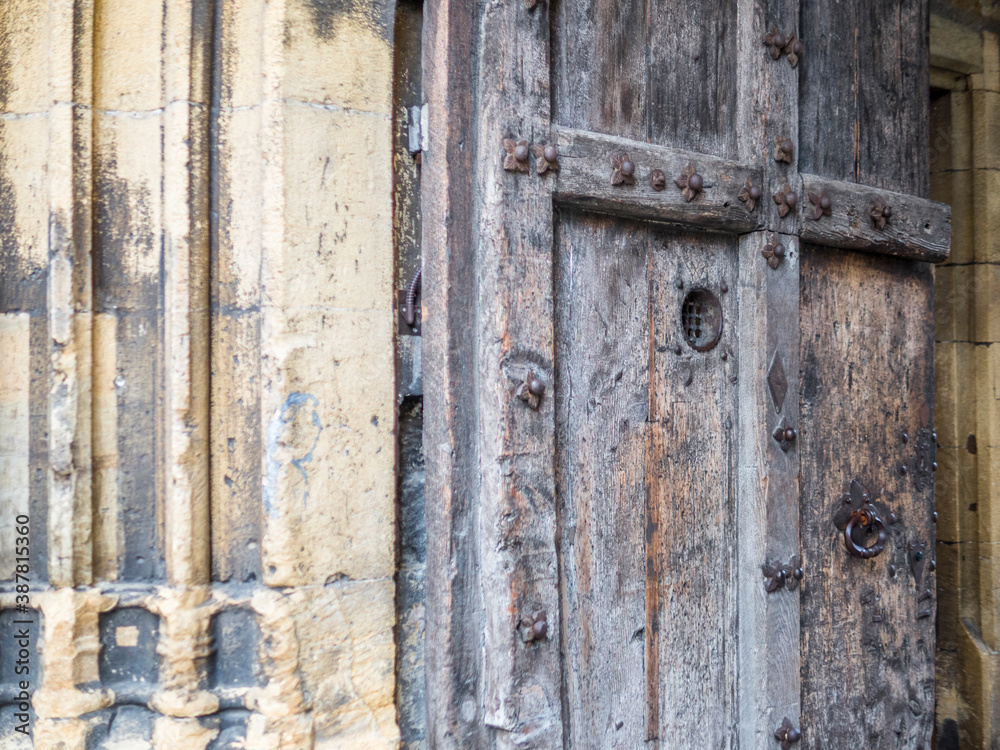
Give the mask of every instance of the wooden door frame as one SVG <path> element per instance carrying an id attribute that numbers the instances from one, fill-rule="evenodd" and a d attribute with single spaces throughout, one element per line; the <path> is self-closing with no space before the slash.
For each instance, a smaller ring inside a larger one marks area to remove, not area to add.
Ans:
<path id="1" fill-rule="evenodd" d="M 947 256 L 948 208 L 916 197 L 798 173 L 762 153 L 750 125 L 768 111 L 768 138 L 798 131 L 798 85 L 791 66 L 759 66 L 764 19 L 797 27 L 798 1 L 786 0 L 764 12 L 751 0 L 744 0 L 737 33 L 741 86 L 755 93 L 739 100 L 740 163 L 714 163 L 718 170 L 769 185 L 784 177 L 800 195 L 826 190 L 847 211 L 827 223 L 796 219 L 791 233 L 766 195 L 756 221 L 750 223 L 730 205 L 692 206 L 667 191 L 659 202 L 622 205 L 609 183 L 591 180 L 615 139 L 602 136 L 588 148 L 583 135 L 549 124 L 548 73 L 548 4 L 518 1 L 492 7 L 485 22 L 465 0 L 430 0 L 425 4 L 423 81 L 430 126 L 422 168 L 423 330 L 424 434 L 427 508 L 426 649 L 428 740 L 433 747 L 491 747 L 490 724 L 536 746 L 561 745 L 560 709 L 548 704 L 516 727 L 508 724 L 513 676 L 526 675 L 543 692 L 560 687 L 558 646 L 527 659 L 518 649 L 522 618 L 546 610 L 552 639 L 559 638 L 556 545 L 522 527 L 518 545 L 531 544 L 534 560 L 527 571 L 505 541 L 487 537 L 496 529 L 481 522 L 484 449 L 511 457 L 512 475 L 527 455 L 546 524 L 556 527 L 551 474 L 554 426 L 550 396 L 529 421 L 509 408 L 528 409 L 516 399 L 517 381 L 533 371 L 552 387 L 552 330 L 537 326 L 553 291 L 545 288 L 546 273 L 514 283 L 502 269 L 526 265 L 526 248 L 518 243 L 531 232 L 551 242 L 552 199 L 648 219 L 729 229 L 740 237 L 740 366 L 748 372 L 766 373 L 777 345 L 783 342 L 789 402 L 797 405 L 798 318 L 781 300 L 798 299 L 798 241 L 934 261 Z M 740 566 L 741 623 L 741 748 L 761 745 L 784 716 L 799 721 L 799 632 L 780 623 L 798 622 L 798 599 L 766 597 L 757 564 Z M 773 402 L 760 383 L 745 377 L 739 392 L 740 467 L 755 467 L 740 476 L 738 494 L 741 530 L 740 555 L 743 560 L 785 561 L 798 553 L 798 458 L 775 450 L 771 436 Z M 558 181 L 536 179 L 498 190 L 478 161 L 489 151 L 494 176 L 503 158 L 501 137 L 549 142 L 584 153 L 582 158 L 561 163 Z M 495 596 L 496 569 L 519 570 L 526 587 L 509 622 L 489 622 L 485 598 Z M 507 313 L 505 335 L 516 339 L 518 355 L 501 363 L 481 354 L 493 342 L 475 322 L 503 310 Z M 894 206 L 898 218 L 888 233 L 844 216 L 866 216 L 875 191 Z M 626 146 L 667 163 L 712 157 L 629 141 Z M 789 249 L 781 273 L 771 273 L 759 254 L 775 238 Z M 517 490 L 507 476 L 489 476 L 491 498 Z M 511 422 L 500 441 L 484 444 L 483 432 L 506 418 Z M 503 212 L 519 208 L 520 227 L 506 224 Z M 491 243 L 491 263 L 481 264 L 481 242 Z M 502 652 L 501 663 L 484 664 L 484 651 L 490 659 Z M 491 85 L 476 84 L 485 69 Z M 482 65 L 483 55 L 503 65 Z M 531 263 L 552 262 L 535 254 Z"/>

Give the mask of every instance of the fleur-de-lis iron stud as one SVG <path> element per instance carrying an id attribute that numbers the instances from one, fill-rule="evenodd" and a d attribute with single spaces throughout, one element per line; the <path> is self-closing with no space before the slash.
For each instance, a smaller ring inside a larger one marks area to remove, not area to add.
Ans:
<path id="1" fill-rule="evenodd" d="M 801 733 L 792 723 L 787 717 L 784 717 L 781 726 L 774 732 L 774 736 L 781 744 L 782 750 L 790 750 L 791 745 L 798 742 L 801 738 Z"/>
<path id="2" fill-rule="evenodd" d="M 755 211 L 756 201 L 760 199 L 762 195 L 762 188 L 752 183 L 752 178 L 748 177 L 745 182 L 738 196 L 739 200 L 744 202 L 749 212 Z"/>
<path id="3" fill-rule="evenodd" d="M 783 564 L 779 561 L 761 566 L 764 579 L 765 590 L 769 593 L 773 593 L 783 587 L 787 587 L 791 591 L 795 591 L 804 575 L 799 556 L 792 556 L 787 564 Z"/>
<path id="4" fill-rule="evenodd" d="M 665 173 L 659 169 L 652 170 L 650 177 L 650 183 L 652 188 L 656 191 L 661 191 L 666 188 L 667 180 Z"/>
<path id="5" fill-rule="evenodd" d="M 768 264 L 771 269 L 777 269 L 786 252 L 785 246 L 779 242 L 776 236 L 772 235 L 768 243 L 762 251 L 762 256 L 766 259 Z"/>
<path id="6" fill-rule="evenodd" d="M 545 610 L 535 610 L 531 615 L 522 618 L 520 624 L 522 642 L 529 643 L 546 639 L 548 628 L 546 614 Z"/>
<path id="7" fill-rule="evenodd" d="M 764 45 L 768 47 L 768 51 L 773 60 L 778 60 L 783 53 L 788 57 L 790 65 L 794 68 L 797 64 L 799 57 L 804 51 L 804 47 L 801 41 L 796 38 L 795 33 L 788 37 L 781 33 L 776 25 L 772 25 L 771 31 L 764 36 L 762 40 Z"/>
<path id="8" fill-rule="evenodd" d="M 503 139 L 503 146 L 506 152 L 506 156 L 503 163 L 503 168 L 507 171 L 524 173 L 528 173 L 528 163 L 529 155 L 528 142 L 524 140 L 516 142 L 510 139 Z"/>
<path id="9" fill-rule="evenodd" d="M 558 152 L 555 145 L 550 144 L 545 146 L 537 145 L 532 146 L 532 150 L 536 158 L 536 169 L 538 174 L 541 175 L 549 171 L 554 172 L 558 172 Z"/>
<path id="10" fill-rule="evenodd" d="M 792 445 L 796 438 L 798 433 L 787 421 L 785 417 L 783 417 L 772 433 L 772 437 L 776 440 L 783 451 L 787 452 L 791 449 Z"/>
<path id="11" fill-rule="evenodd" d="M 794 152 L 794 144 L 791 138 L 782 136 L 775 136 L 774 142 L 775 144 L 774 159 L 779 162 L 784 162 L 790 164 L 793 162 Z"/>
<path id="12" fill-rule="evenodd" d="M 792 34 L 784 48 L 784 51 L 791 67 L 796 67 L 800 56 L 804 53 L 804 44 Z"/>
<path id="13" fill-rule="evenodd" d="M 635 163 L 631 160 L 627 154 L 620 154 L 611 156 L 613 171 L 611 181 L 613 185 L 618 186 L 623 184 L 634 185 L 635 168 Z"/>
<path id="14" fill-rule="evenodd" d="M 824 216 L 832 216 L 832 201 L 825 188 L 819 195 L 811 192 L 808 195 L 810 201 L 813 205 L 812 220 L 818 220 Z"/>
<path id="15" fill-rule="evenodd" d="M 877 196 L 874 200 L 870 210 L 870 215 L 874 225 L 879 231 L 884 230 L 886 224 L 892 215 L 892 208 L 881 196 Z"/>
<path id="16" fill-rule="evenodd" d="M 680 176 L 675 180 L 675 184 L 680 188 L 686 201 L 690 202 L 697 197 L 704 187 L 704 179 L 696 170 L 695 166 L 689 162 L 682 172 Z"/>
<path id="17" fill-rule="evenodd" d="M 788 184 L 784 184 L 781 190 L 773 195 L 773 201 L 777 204 L 780 217 L 783 218 L 787 216 L 790 211 L 794 210 L 798 201 L 798 196 L 796 192 L 792 191 Z"/>
<path id="18" fill-rule="evenodd" d="M 788 40 L 780 31 L 776 25 L 772 25 L 771 31 L 763 36 L 763 44 L 768 47 L 770 56 L 775 60 L 779 59 L 788 41 Z"/>
<path id="19" fill-rule="evenodd" d="M 539 408 L 540 402 L 545 390 L 545 383 L 533 372 L 529 371 L 525 376 L 523 381 L 518 387 L 515 394 L 518 398 L 525 402 L 531 409 L 536 410 Z"/>

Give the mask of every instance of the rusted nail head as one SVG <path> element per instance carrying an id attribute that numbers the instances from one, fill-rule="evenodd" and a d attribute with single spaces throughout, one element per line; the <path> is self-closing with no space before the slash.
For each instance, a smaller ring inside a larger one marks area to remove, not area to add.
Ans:
<path id="1" fill-rule="evenodd" d="M 886 205 L 881 211 L 883 218 L 891 218 L 892 214 L 892 210 L 891 206 Z"/>
<path id="2" fill-rule="evenodd" d="M 932 462 L 931 467 L 931 471 L 935 473 L 938 467 L 938 466 L 937 462 Z"/>
<path id="3" fill-rule="evenodd" d="M 783 244 L 779 243 L 774 246 L 773 251 L 774 255 L 780 258 L 785 256 L 785 248 Z"/>
<path id="4" fill-rule="evenodd" d="M 780 570 L 776 573 L 775 578 L 779 583 L 784 582 L 786 578 L 786 574 L 784 570 Z"/>
<path id="5" fill-rule="evenodd" d="M 792 46 L 792 50 L 794 54 L 799 55 L 803 54 L 804 48 L 802 42 L 797 40 Z"/>
<path id="6" fill-rule="evenodd" d="M 720 291 L 723 293 L 727 293 L 729 289 L 728 285 L 726 282 L 722 282 L 720 286 Z"/>
<path id="7" fill-rule="evenodd" d="M 661 170 L 657 169 L 652 172 L 650 178 L 650 183 L 654 190 L 661 191 L 666 187 L 666 174 Z"/>
<path id="8" fill-rule="evenodd" d="M 928 564 L 929 570 L 933 572 L 936 568 L 936 560 L 932 559 Z"/>
<path id="9" fill-rule="evenodd" d="M 796 192 L 792 191 L 786 194 L 785 199 L 785 204 L 793 208 L 797 205 L 798 197 Z"/>
<path id="10" fill-rule="evenodd" d="M 801 738 L 801 732 L 796 728 L 791 728 L 787 733 L 787 739 L 791 742 L 798 742 Z"/>
<path id="11" fill-rule="evenodd" d="M 785 137 L 781 144 L 781 150 L 789 154 L 793 153 L 794 144 L 791 138 Z M 783 44 L 780 46 L 784 46 Z"/>
<path id="12" fill-rule="evenodd" d="M 894 564 L 890 564 L 888 567 L 888 572 L 891 577 L 895 577 L 897 570 L 896 566 Z"/>
<path id="13" fill-rule="evenodd" d="M 894 513 L 890 513 L 888 518 L 890 525 L 893 525 L 897 522 L 898 518 L 896 514 Z"/>
<path id="14" fill-rule="evenodd" d="M 553 145 L 548 145 L 544 148 L 544 152 L 543 154 L 546 161 L 551 162 L 556 161 L 558 155 L 556 147 Z"/>
<path id="15" fill-rule="evenodd" d="M 783 47 L 787 44 L 787 40 L 785 36 L 779 32 L 773 38 L 774 45 L 778 47 Z"/>
<path id="16" fill-rule="evenodd" d="M 750 187 L 748 192 L 751 199 L 756 200 L 760 199 L 762 195 L 762 187 L 755 185 Z"/>
<path id="17" fill-rule="evenodd" d="M 702 176 L 696 172 L 689 176 L 688 181 L 688 185 L 692 190 L 697 191 L 701 191 L 704 185 Z"/>
<path id="18" fill-rule="evenodd" d="M 833 203 L 828 195 L 822 195 L 820 201 L 820 205 L 824 210 L 830 208 Z"/>
<path id="19" fill-rule="evenodd" d="M 535 396 L 542 396 L 545 391 L 545 385 L 539 378 L 535 377 L 530 380 L 528 388 L 530 393 Z"/>
<path id="20" fill-rule="evenodd" d="M 932 441 L 936 443 L 938 439 L 938 435 L 937 435 L 936 431 L 933 431 L 931 437 L 932 437 Z"/>
<path id="21" fill-rule="evenodd" d="M 908 433 L 904 432 L 903 432 L 901 436 L 902 441 L 904 444 L 907 443 L 909 438 Z"/>
<path id="22" fill-rule="evenodd" d="M 683 289 L 684 285 L 684 284 L 683 280 L 679 279 L 675 280 L 675 285 L 677 289 Z"/>
<path id="23" fill-rule="evenodd" d="M 535 622 L 532 626 L 532 635 L 535 640 L 543 639 L 547 633 L 547 622 L 543 619 Z"/>
<path id="24" fill-rule="evenodd" d="M 521 162 L 525 162 L 528 158 L 528 147 L 525 145 L 516 145 L 514 152 L 514 157 L 517 161 Z"/>
<path id="25" fill-rule="evenodd" d="M 794 440 L 797 436 L 797 432 L 794 428 L 788 427 L 790 428 L 786 428 L 784 435 L 786 441 L 790 441 Z"/>
<path id="26" fill-rule="evenodd" d="M 935 511 L 932 514 L 932 521 L 933 523 L 937 523 L 938 519 L 938 513 L 939 512 Z"/>
<path id="27" fill-rule="evenodd" d="M 800 580 L 804 577 L 804 573 L 802 568 L 797 568 L 793 571 L 793 575 L 795 579 Z"/>
<path id="28" fill-rule="evenodd" d="M 899 469 L 899 470 L 902 475 L 906 475 L 908 471 L 907 465 L 903 464 L 902 464 Z"/>
<path id="29" fill-rule="evenodd" d="M 914 559 L 918 562 L 923 560 L 924 555 L 923 552 L 918 550 L 914 555 Z"/>
<path id="30" fill-rule="evenodd" d="M 721 353 L 720 358 L 724 361 L 728 360 L 728 353 L 724 351 L 724 352 Z"/>
<path id="31" fill-rule="evenodd" d="M 675 354 L 680 355 L 682 351 L 682 348 L 680 344 L 675 344 L 673 350 Z"/>
<path id="32" fill-rule="evenodd" d="M 630 176 L 634 175 L 635 171 L 635 164 L 629 159 L 625 159 L 621 165 L 621 172 L 626 176 Z"/>

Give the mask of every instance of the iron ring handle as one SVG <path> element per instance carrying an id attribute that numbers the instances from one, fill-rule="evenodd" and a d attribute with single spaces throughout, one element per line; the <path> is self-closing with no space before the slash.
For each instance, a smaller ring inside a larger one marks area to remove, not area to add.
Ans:
<path id="1" fill-rule="evenodd" d="M 888 536 L 884 524 L 876 514 L 862 511 L 853 513 L 844 531 L 844 537 L 847 550 L 851 555 L 863 559 L 870 559 L 875 557 L 883 551 Z M 864 547 L 856 544 L 852 538 L 852 532 L 858 520 L 867 527 L 875 526 L 878 530 L 878 538 L 875 544 L 869 547 Z"/>

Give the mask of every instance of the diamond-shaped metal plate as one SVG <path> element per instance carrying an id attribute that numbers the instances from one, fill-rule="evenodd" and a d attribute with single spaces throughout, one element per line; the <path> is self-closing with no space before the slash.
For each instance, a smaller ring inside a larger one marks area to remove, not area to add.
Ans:
<path id="1" fill-rule="evenodd" d="M 780 355 L 776 349 L 767 374 L 767 383 L 776 411 L 780 413 L 787 390 L 787 380 Z"/>

